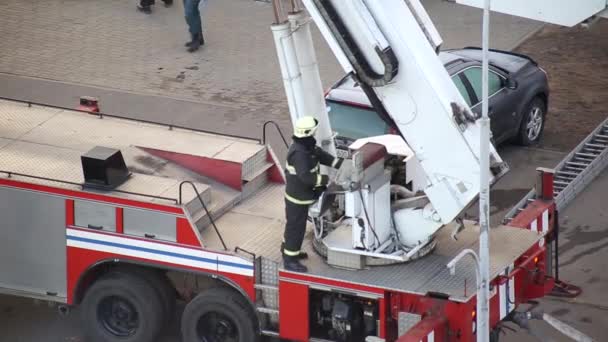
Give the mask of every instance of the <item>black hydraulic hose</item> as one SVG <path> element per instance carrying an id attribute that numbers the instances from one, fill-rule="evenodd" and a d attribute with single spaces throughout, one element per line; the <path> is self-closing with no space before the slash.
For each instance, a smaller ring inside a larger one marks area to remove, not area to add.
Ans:
<path id="1" fill-rule="evenodd" d="M 382 50 L 377 46 L 374 47 L 376 53 L 380 59 L 384 67 L 384 74 L 377 74 L 366 59 L 359 47 L 331 2 L 327 0 L 312 0 L 325 21 L 329 29 L 349 60 L 356 72 L 363 82 L 372 87 L 384 86 L 390 82 L 398 73 L 398 60 L 392 48 L 389 46 Z"/>
<path id="2" fill-rule="evenodd" d="M 379 246 L 381 243 L 372 224 L 368 214 L 366 206 L 364 202 L 363 193 L 362 195 L 362 190 L 359 188 L 358 192 L 360 196 L 362 207 L 363 207 L 366 218 L 366 219 L 373 234 Z"/>

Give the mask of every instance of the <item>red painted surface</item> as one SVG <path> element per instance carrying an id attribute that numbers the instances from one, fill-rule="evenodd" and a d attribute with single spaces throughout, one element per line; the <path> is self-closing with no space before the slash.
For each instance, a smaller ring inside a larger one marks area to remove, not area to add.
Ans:
<path id="1" fill-rule="evenodd" d="M 360 284 L 346 282 L 323 278 L 320 278 L 303 273 L 293 273 L 284 271 L 280 271 L 279 276 L 287 280 L 291 279 L 291 280 L 325 285 L 336 288 L 350 289 L 358 291 L 367 292 L 376 294 L 383 295 L 385 290 L 380 288 L 368 286 Z"/>
<path id="2" fill-rule="evenodd" d="M 553 198 L 554 182 L 554 174 L 550 172 L 543 172 L 541 176 L 542 178 L 542 195 L 544 200 L 552 200 Z"/>
<path id="3" fill-rule="evenodd" d="M 176 227 L 177 243 L 184 244 L 197 247 L 202 247 L 200 241 L 198 237 L 195 233 L 193 229 L 196 229 L 190 225 L 189 221 L 185 218 L 176 218 Z"/>
<path id="4" fill-rule="evenodd" d="M 310 336 L 309 333 L 309 289 L 307 285 L 288 282 L 281 279 L 279 286 L 280 286 L 279 299 L 280 306 L 279 323 L 280 330 L 279 334 L 282 339 L 287 339 L 295 341 L 308 341 Z"/>
<path id="5" fill-rule="evenodd" d="M 545 210 L 549 210 L 549 231 L 553 231 L 554 224 L 553 220 L 554 216 L 553 214 L 555 207 L 555 205 L 553 201 L 536 200 L 528 205 L 528 206 L 515 217 L 513 219 L 509 224 L 509 226 L 517 227 L 526 229 L 530 229 L 531 222 L 537 221 L 537 226 L 539 230 L 541 230 L 542 224 L 542 215 Z"/>
<path id="6" fill-rule="evenodd" d="M 123 212 L 123 208 L 116 208 L 116 233 L 120 234 L 124 234 L 124 227 Z"/>
<path id="7" fill-rule="evenodd" d="M 4 186 L 53 194 L 80 199 L 88 199 L 115 205 L 121 205 L 144 208 L 161 212 L 183 215 L 183 211 L 180 207 L 163 205 L 159 204 L 138 201 L 98 194 L 70 190 L 30 183 L 23 182 L 5 178 L 0 180 L 0 186 Z"/>
<path id="8" fill-rule="evenodd" d="M 140 147 L 139 148 L 153 155 L 173 162 L 179 165 L 189 169 L 203 176 L 209 177 L 226 185 L 237 190 L 242 190 L 242 164 L 233 162 L 186 154 L 159 150 L 150 148 Z"/>
<path id="9" fill-rule="evenodd" d="M 271 151 L 269 150 L 268 149 L 267 156 L 267 161 L 273 163 L 274 165 L 272 166 L 268 172 L 268 176 L 270 181 L 276 183 L 284 184 L 285 182 L 284 176 L 281 172 L 280 167 L 277 160 L 274 159 Z"/>
<path id="10" fill-rule="evenodd" d="M 445 334 L 447 323 L 446 317 L 430 317 L 422 320 L 412 328 L 404 335 L 400 337 L 397 341 L 400 342 L 418 342 L 422 341 L 427 342 L 430 334 L 433 333 L 433 337 L 434 341 L 443 341 L 448 336 Z"/>
<path id="11" fill-rule="evenodd" d="M 228 273 L 215 271 L 166 262 L 156 261 L 113 253 L 102 252 L 72 247 L 67 247 L 67 266 L 68 274 L 67 281 L 68 285 L 67 290 L 68 300 L 68 304 L 74 304 L 75 292 L 79 280 L 84 273 L 95 265 L 105 261 L 112 262 L 115 258 L 124 261 L 131 261 L 149 265 L 157 265 L 161 268 L 165 268 L 175 270 L 192 271 L 201 273 L 214 274 L 227 278 L 234 284 L 244 291 L 252 300 L 255 300 L 254 278 L 242 275 Z"/>
<path id="12" fill-rule="evenodd" d="M 74 225 L 74 219 L 75 221 L 74 214 L 74 200 L 69 200 L 69 199 L 65 201 L 66 209 L 66 226 Z"/>
<path id="13" fill-rule="evenodd" d="M 378 302 L 379 317 L 378 318 L 380 322 L 379 326 L 379 330 L 378 333 L 379 337 L 384 338 L 386 337 L 387 314 L 388 309 L 386 304 L 386 300 L 387 299 L 383 298 L 378 301 Z"/>

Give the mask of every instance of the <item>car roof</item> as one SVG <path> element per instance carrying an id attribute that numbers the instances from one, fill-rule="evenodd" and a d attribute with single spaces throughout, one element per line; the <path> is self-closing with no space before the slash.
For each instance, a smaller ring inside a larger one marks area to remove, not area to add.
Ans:
<path id="1" fill-rule="evenodd" d="M 371 107 L 371 103 L 361 88 L 353 79 L 353 78 L 347 75 L 330 90 L 325 99 L 366 107 Z M 452 53 L 452 51 L 441 51 L 438 56 L 441 61 L 447 69 L 452 69 L 455 65 L 473 62 L 470 58 Z"/>
<path id="2" fill-rule="evenodd" d="M 359 85 L 351 77 L 347 75 L 330 90 L 326 97 L 327 100 L 345 103 L 365 107 L 371 108 L 371 103 Z M 458 65 L 468 65 L 471 63 L 480 63 L 482 53 L 479 48 L 467 47 L 468 48 L 441 51 L 438 56 L 441 61 L 451 75 L 461 69 Z M 526 64 L 531 62 L 536 63 L 526 56 L 495 50 L 489 51 L 489 63 L 509 73 L 515 72 L 519 70 Z"/>
<path id="3" fill-rule="evenodd" d="M 503 70 L 508 73 L 515 73 L 529 63 L 536 64 L 532 59 L 526 56 L 510 52 L 491 49 L 488 55 L 490 64 Z M 469 61 L 481 63 L 482 59 L 482 52 L 480 48 L 470 47 L 454 50 L 449 50 L 449 54 L 466 59 Z"/>

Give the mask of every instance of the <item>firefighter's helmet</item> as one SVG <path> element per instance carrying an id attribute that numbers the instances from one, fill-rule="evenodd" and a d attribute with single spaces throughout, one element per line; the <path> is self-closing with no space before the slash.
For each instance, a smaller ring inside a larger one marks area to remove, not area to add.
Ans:
<path id="1" fill-rule="evenodd" d="M 318 120 L 311 116 L 305 116 L 298 119 L 295 126 L 294 131 L 294 136 L 298 138 L 302 138 L 314 136 L 315 133 L 318 127 Z"/>

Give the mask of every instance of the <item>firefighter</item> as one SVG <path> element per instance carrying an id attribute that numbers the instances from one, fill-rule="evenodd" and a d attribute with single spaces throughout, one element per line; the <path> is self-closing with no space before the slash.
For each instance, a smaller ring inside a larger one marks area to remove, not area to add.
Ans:
<path id="1" fill-rule="evenodd" d="M 304 237 L 306 228 L 309 206 L 313 204 L 327 187 L 329 181 L 328 176 L 320 174 L 320 164 L 324 165 L 339 168 L 342 162 L 342 158 L 336 158 L 316 146 L 315 133 L 318 127 L 318 122 L 315 118 L 308 116 L 297 120 L 294 130 L 293 141 L 288 151 L 286 161 L 286 191 L 285 195 L 286 215 L 286 223 L 283 243 L 281 247 L 285 269 L 298 272 L 307 272 L 307 268 L 300 263 L 300 259 L 307 259 L 307 254 L 300 250 Z"/>

